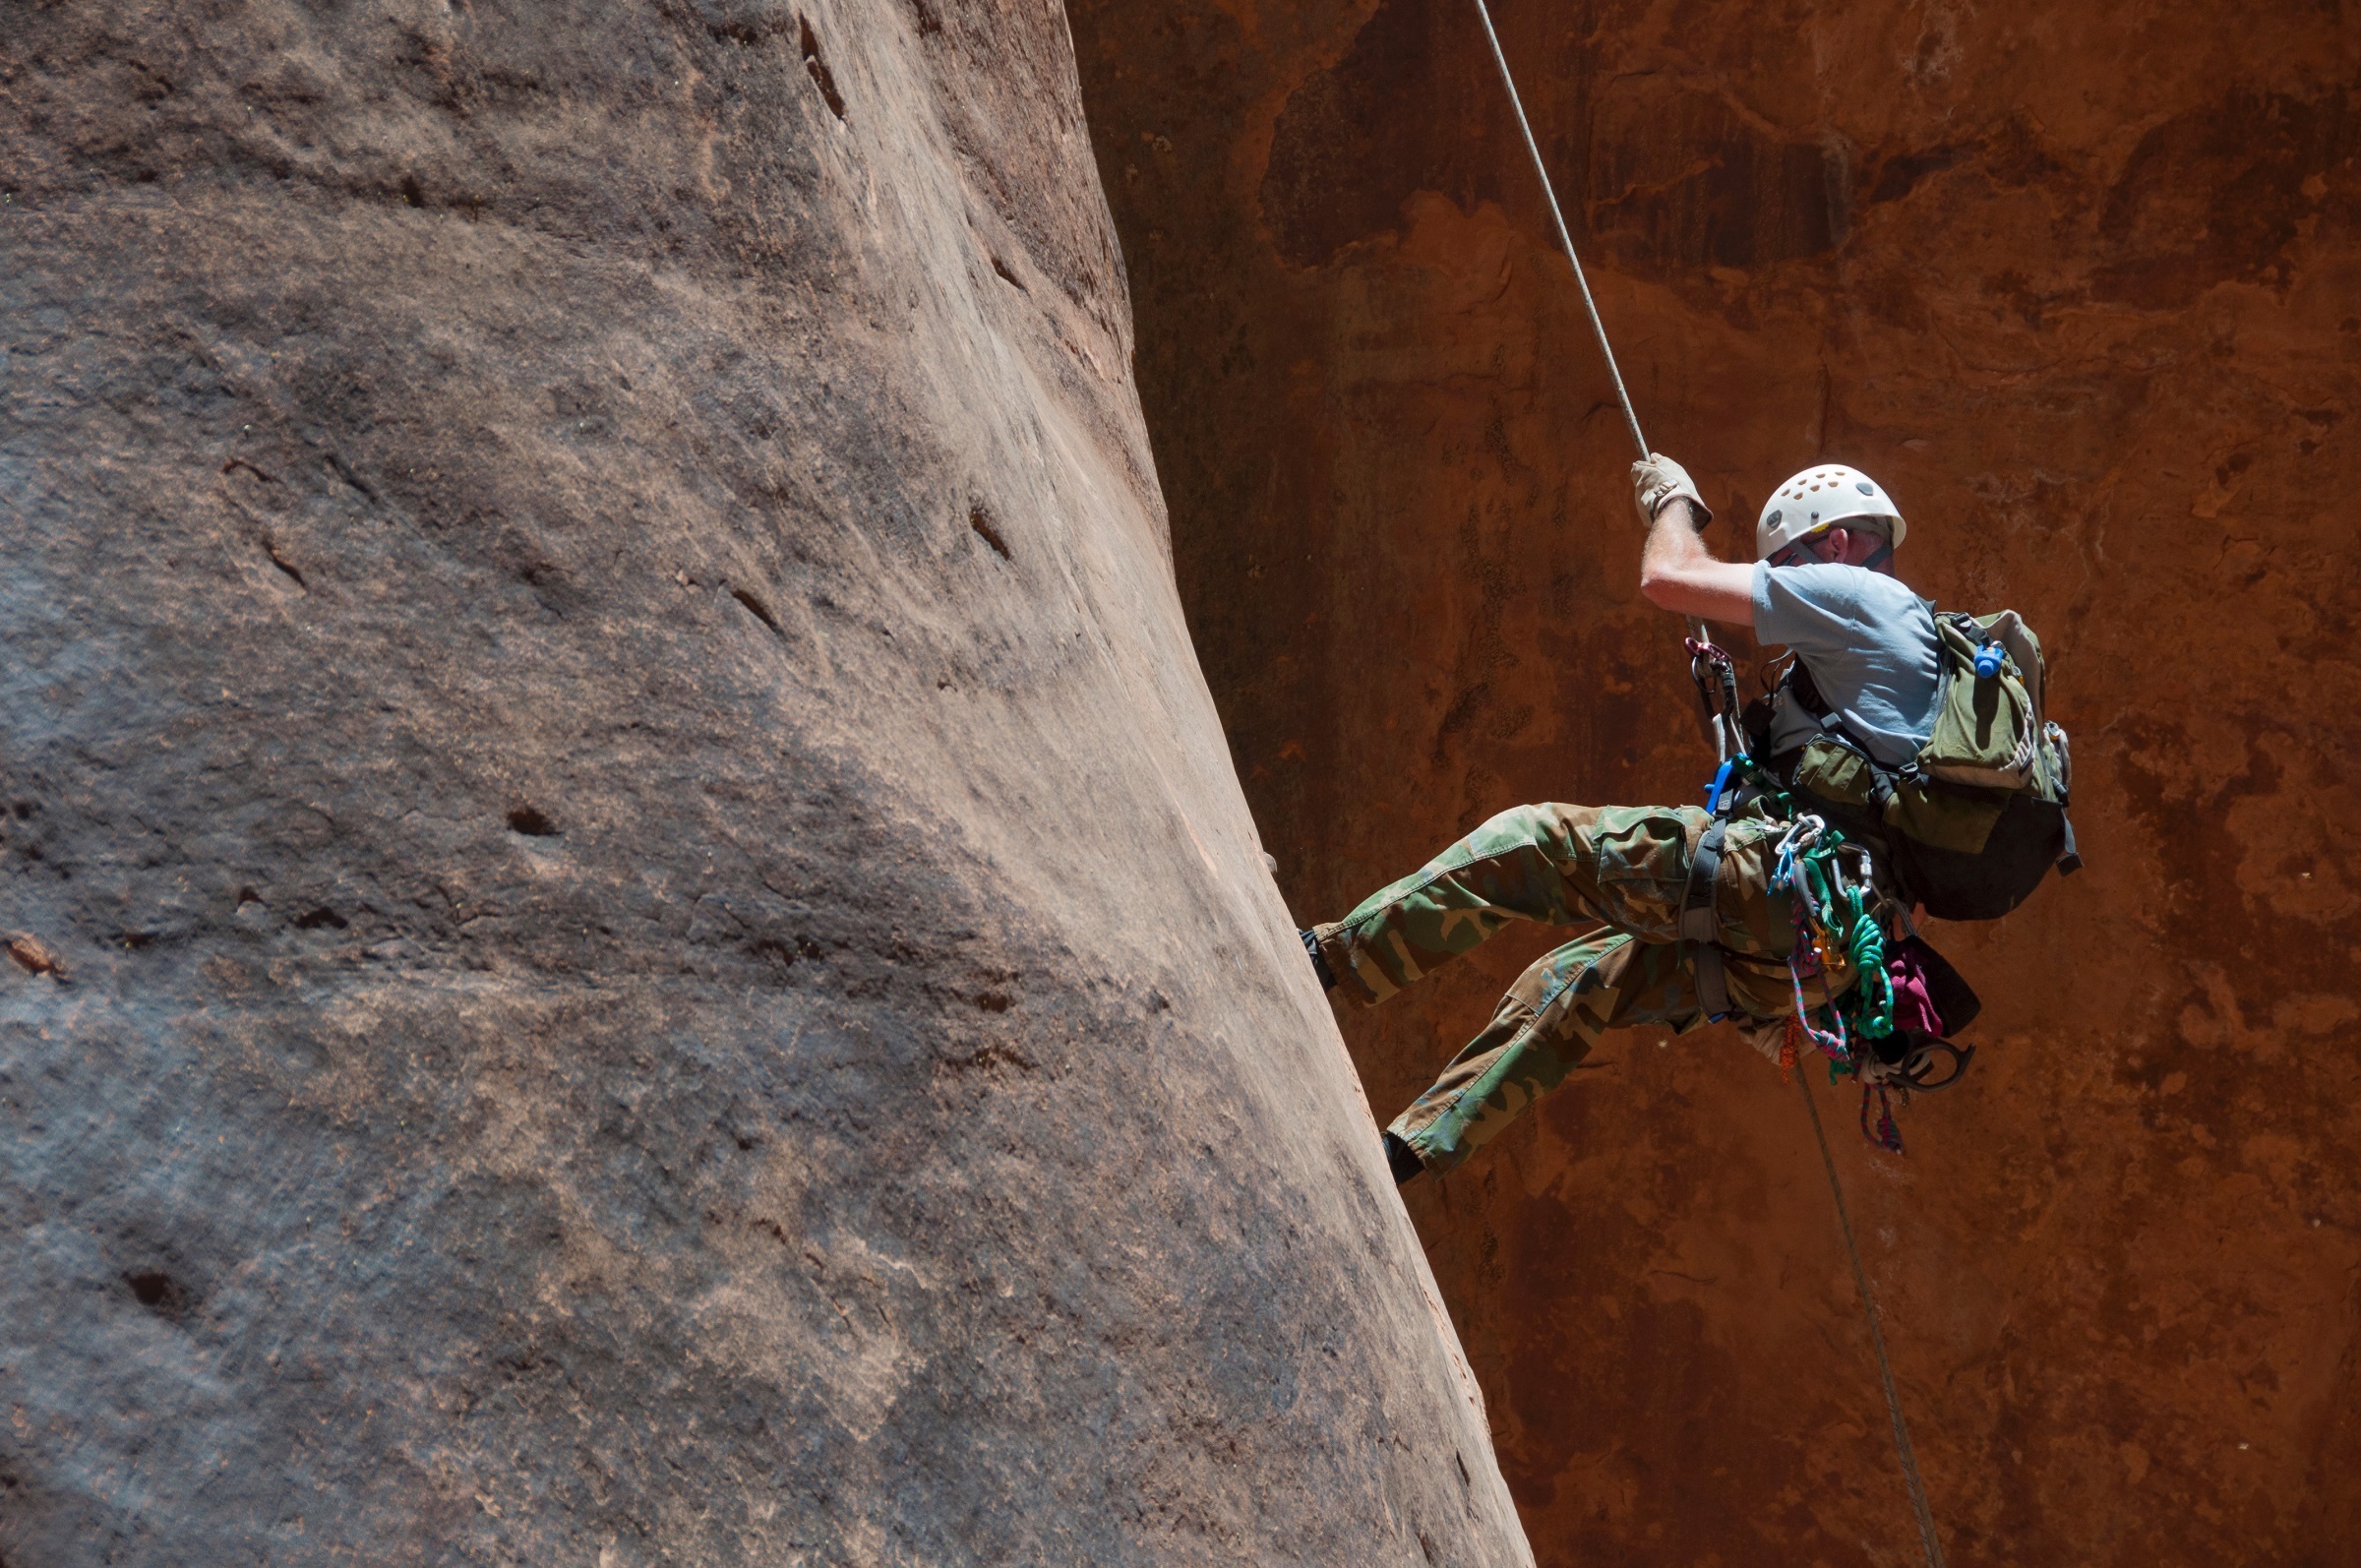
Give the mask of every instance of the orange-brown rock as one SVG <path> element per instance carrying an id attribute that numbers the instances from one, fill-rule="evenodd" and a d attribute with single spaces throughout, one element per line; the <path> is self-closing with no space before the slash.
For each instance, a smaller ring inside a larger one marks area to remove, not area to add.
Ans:
<path id="1" fill-rule="evenodd" d="M 1946 606 L 2022 609 L 2055 650 L 2057 711 L 2076 736 L 2076 818 L 2090 867 L 2000 925 L 1936 933 L 1989 1002 L 1968 1083 L 1906 1111 L 1907 1160 L 1868 1151 L 1842 1094 L 1820 1093 L 1954 1564 L 2347 1563 L 2361 1535 L 2361 1082 L 2354 857 L 2354 405 L 2361 352 L 2361 35 L 2335 8 L 1581 4 L 1499 0 L 1499 22 L 1652 442 L 1697 472 L 1734 553 L 1775 481 L 1823 455 L 1867 467 L 1910 513 L 1904 573 Z M 1076 0 L 1085 95 L 1140 315 L 1139 372 L 1189 618 L 1251 802 L 1298 916 L 1330 919 L 1488 814 L 1516 802 L 1694 799 L 1708 771 L 1670 621 L 1638 600 L 1627 439 L 1467 0 L 1176 0 L 1154 8 Z M 1918 1559 L 1853 1290 L 1797 1093 L 1722 1028 L 1681 1039 L 1619 1037 L 1522 1128 L 1410 1203 L 1485 1385 L 1505 1466 L 1544 1562 L 1885 1564 Z M 1344 1026 L 1381 1116 L 1419 1090 L 1545 938 L 1536 932 Z"/>
<path id="2" fill-rule="evenodd" d="M 0 13 L 0 1561 L 20 1567 L 256 1564 L 1527 1564 L 1475 1397 L 1334 1030 L 1272 883 L 1185 633 L 1135 392 L 1122 276 L 1057 8 L 917 0 L 60 4 Z"/>

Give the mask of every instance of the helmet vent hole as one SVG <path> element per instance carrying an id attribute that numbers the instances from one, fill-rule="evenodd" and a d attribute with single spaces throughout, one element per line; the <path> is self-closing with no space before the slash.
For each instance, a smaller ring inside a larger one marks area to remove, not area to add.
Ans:
<path id="1" fill-rule="evenodd" d="M 1858 482 L 1855 487 L 1862 495 L 1874 495 L 1874 488 L 1869 482 Z"/>

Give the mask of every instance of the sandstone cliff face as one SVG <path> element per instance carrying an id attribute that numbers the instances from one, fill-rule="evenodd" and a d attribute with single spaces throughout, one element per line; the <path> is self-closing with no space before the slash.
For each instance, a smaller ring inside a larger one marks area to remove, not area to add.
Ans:
<path id="1" fill-rule="evenodd" d="M 1185 633 L 1130 369 L 1124 278 L 1085 140 L 1064 22 L 1054 6 L 872 0 L 517 7 L 417 0 L 368 7 L 12 6 L 0 34 L 0 628 L 5 629 L 0 1139 L 0 1553 L 8 1563 L 1520 1562 L 1531 1560 L 1345 1056 L 1273 889 Z"/>
<path id="2" fill-rule="evenodd" d="M 2022 609 L 2055 649 L 2060 715 L 2076 736 L 2078 824 L 2092 868 L 1999 926 L 1938 933 L 1990 1004 L 1970 1083 L 1905 1114 L 1908 1159 L 1876 1158 L 1850 1133 L 1851 1102 L 1823 1095 L 1954 1563 L 2345 1562 L 2361 1533 L 2361 1324 L 2353 853 L 2353 409 L 2361 348 L 2360 33 L 2333 8 L 1501 4 L 1496 11 L 1653 443 L 1691 464 L 1737 551 L 1771 483 L 1823 454 L 1870 468 L 1911 514 L 1905 573 L 1946 605 Z M 1142 392 L 1170 499 L 1182 595 L 1257 817 L 1299 916 L 1329 919 L 1492 812 L 1524 800 L 1695 800 L 1707 770 L 1670 621 L 1639 601 L 1623 430 L 1467 3 L 1083 3 L 1073 6 L 1086 97 L 1140 313 Z M 1619 1039 L 1528 1125 L 1411 1205 L 1486 1388 L 1505 1465 L 1543 1561 L 1659 1563 L 1916 1560 L 1852 1289 L 1796 1091 L 1724 1032 Z M 1381 1117 L 1421 1089 L 1545 939 L 1534 933 L 1345 1027 Z"/>

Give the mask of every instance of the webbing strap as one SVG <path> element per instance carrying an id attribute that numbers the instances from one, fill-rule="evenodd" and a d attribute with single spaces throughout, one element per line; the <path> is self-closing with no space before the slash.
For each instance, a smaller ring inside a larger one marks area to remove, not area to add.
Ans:
<path id="1" fill-rule="evenodd" d="M 1701 1005 L 1709 1021 L 1719 1021 L 1728 1016 L 1732 1010 L 1728 994 L 1724 951 L 1719 945 L 1707 942 L 1697 944 L 1692 951 L 1692 972 Z"/>
<path id="2" fill-rule="evenodd" d="M 1679 934 L 1683 940 L 1692 943 L 1691 966 L 1701 1005 L 1709 1020 L 1718 1021 L 1731 1012 L 1723 950 L 1718 944 L 1720 926 L 1715 899 L 1727 823 L 1719 817 L 1703 832 L 1692 856 L 1679 918 Z"/>
<path id="3" fill-rule="evenodd" d="M 1716 887 L 1727 824 L 1718 818 L 1704 831 L 1692 855 L 1680 915 L 1679 935 L 1686 940 L 1710 943 L 1718 941 L 1720 927 L 1715 904 Z"/>

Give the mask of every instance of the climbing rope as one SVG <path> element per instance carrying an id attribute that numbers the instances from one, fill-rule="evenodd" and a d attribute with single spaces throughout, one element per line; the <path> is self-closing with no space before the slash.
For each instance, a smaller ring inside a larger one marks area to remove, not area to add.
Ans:
<path id="1" fill-rule="evenodd" d="M 1855 989 L 1877 988 L 1854 1004 L 1856 1027 L 1865 1002 L 1879 1037 L 1892 1029 L 1893 1001 L 1884 967 L 1883 936 L 1867 914 L 1865 886 L 1850 885 L 1834 864 L 1842 837 L 1829 830 L 1817 836 L 1827 847 L 1806 843 L 1786 866 L 1799 890 L 1818 896 L 1817 910 L 1833 912 L 1836 921 L 1815 914 L 1815 921 L 1835 935 L 1835 942 L 1814 949 L 1813 961 L 1823 965 L 1840 952 L 1855 967 Z M 1895 1438 L 1929 1568 L 1945 1568 L 1942 1552 L 1912 1450 L 1866 1272 L 1853 1237 L 1837 1174 L 1807 1082 L 1801 1085 L 1867 1320 Z M 1645 461 L 1651 454 L 1485 1 L 1473 0 L 1515 118 L 1539 180 L 1639 457 Z M 1733 759 L 1743 756 L 1743 746 L 1734 746 L 1734 715 L 1716 713 L 1714 695 L 1707 693 L 1708 674 L 1717 653 L 1725 672 L 1728 658 L 1713 645 L 1702 619 L 1690 617 L 1688 645 L 1694 676 L 1706 701 L 1722 771 L 1715 780 L 1716 804 Z M 1799 1020 L 1810 1030 L 1799 973 L 1790 961 Z M 1831 1007 L 1832 1035 L 1849 1061 L 1841 1012 Z M 1890 1108 L 1881 1120 L 1880 1134 L 1893 1133 Z"/>
<path id="2" fill-rule="evenodd" d="M 1612 348 L 1566 223 L 1552 182 L 1526 114 L 1508 63 L 1484 0 L 1473 0 L 1519 129 L 1540 181 L 1558 239 L 1570 263 L 1581 297 L 1639 458 L 1645 460 L 1651 453 L 1613 353 Z M 1701 644 L 1710 641 L 1704 622 L 1692 616 L 1689 620 L 1690 636 Z"/>
<path id="3" fill-rule="evenodd" d="M 1604 328 L 1558 203 L 1551 180 L 1525 112 L 1508 64 L 1484 0 L 1474 1 L 1522 136 L 1539 177 L 1559 239 L 1573 269 L 1580 294 L 1640 459 L 1651 454 L 1623 382 Z M 1705 640 L 1702 623 L 1693 623 L 1698 639 Z"/>
<path id="4" fill-rule="evenodd" d="M 1944 1556 L 1900 1402 L 1895 1377 L 1882 1332 L 1880 1317 L 1843 1197 L 1833 1158 L 1819 1117 L 1808 1078 L 1799 1076 L 1799 1086 L 1828 1177 L 1840 1227 L 1860 1297 L 1890 1417 L 1896 1449 L 1908 1490 L 1922 1546 L 1929 1568 L 1945 1568 Z"/>

